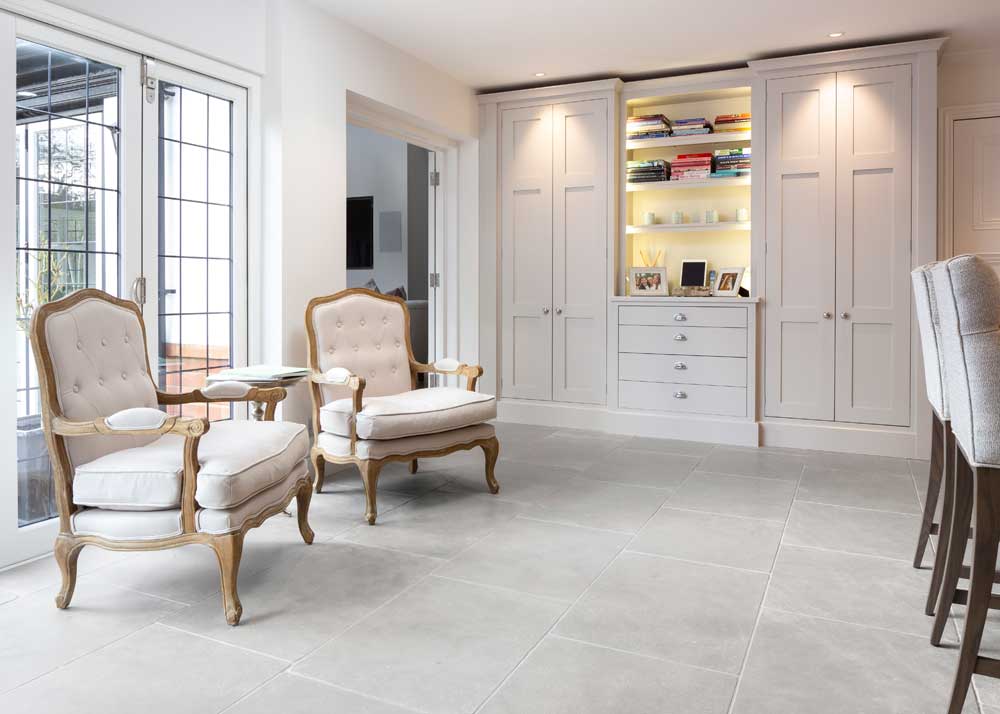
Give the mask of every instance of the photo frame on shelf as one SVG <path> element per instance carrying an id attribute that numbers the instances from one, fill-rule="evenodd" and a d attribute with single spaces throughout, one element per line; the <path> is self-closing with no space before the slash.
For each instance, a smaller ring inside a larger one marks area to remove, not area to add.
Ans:
<path id="1" fill-rule="evenodd" d="M 708 263 L 706 259 L 683 259 L 680 280 L 680 287 L 684 288 L 691 287 L 704 287 L 706 283 L 707 271 L 707 267 Z"/>
<path id="2" fill-rule="evenodd" d="M 633 296 L 668 296 L 667 283 L 667 271 L 665 267 L 631 267 L 629 271 L 629 293 Z"/>
<path id="3" fill-rule="evenodd" d="M 734 297 L 739 295 L 739 291 L 743 276 L 745 271 L 745 267 L 719 268 L 712 295 L 726 297 Z"/>

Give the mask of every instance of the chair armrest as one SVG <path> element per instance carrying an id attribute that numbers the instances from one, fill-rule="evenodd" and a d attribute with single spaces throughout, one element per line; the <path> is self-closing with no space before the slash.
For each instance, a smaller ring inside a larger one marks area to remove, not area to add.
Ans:
<path id="1" fill-rule="evenodd" d="M 483 375 L 483 368 L 478 365 L 469 365 L 452 358 L 442 358 L 430 364 L 425 364 L 414 361 L 410 363 L 411 371 L 415 373 L 429 373 L 464 376 L 467 381 L 467 388 L 470 392 L 475 390 L 477 379 Z"/>
<path id="2" fill-rule="evenodd" d="M 165 415 L 158 426 L 150 422 L 146 424 L 136 423 L 125 426 L 115 426 L 116 422 L 128 421 L 124 413 L 135 410 L 124 410 L 108 417 L 102 417 L 89 421 L 73 421 L 60 417 L 54 417 L 51 422 L 52 433 L 61 436 L 115 435 L 136 436 L 175 434 L 186 437 L 200 437 L 210 429 L 208 419 Z"/>
<path id="3" fill-rule="evenodd" d="M 157 400 L 160 405 L 178 405 L 196 403 L 231 402 L 261 402 L 267 404 L 264 420 L 269 421 L 273 420 L 277 404 L 286 398 L 287 390 L 283 387 L 253 387 L 240 382 L 230 381 L 225 381 L 212 384 L 204 388 L 182 393 L 168 393 L 157 391 Z"/>
<path id="4" fill-rule="evenodd" d="M 352 390 L 352 408 L 350 420 L 351 455 L 355 455 L 355 445 L 357 440 L 356 423 L 357 414 L 363 409 L 363 393 L 366 383 L 364 378 L 356 375 L 346 368 L 334 367 L 324 372 L 314 371 L 310 373 L 310 382 L 315 385 L 340 386 L 346 386 Z M 318 404 L 315 408 L 318 414 Z"/>

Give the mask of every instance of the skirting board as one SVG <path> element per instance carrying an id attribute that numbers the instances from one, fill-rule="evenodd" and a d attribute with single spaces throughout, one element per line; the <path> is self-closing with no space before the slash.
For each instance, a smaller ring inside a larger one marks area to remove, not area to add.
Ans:
<path id="1" fill-rule="evenodd" d="M 836 424 L 827 424 L 812 422 L 797 423 L 792 420 L 761 421 L 761 445 L 765 446 L 840 452 L 907 458 L 929 458 L 929 443 L 925 445 L 926 449 L 920 449 L 914 432 L 906 429 L 860 425 Z"/>
<path id="2" fill-rule="evenodd" d="M 754 447 L 759 445 L 759 431 L 757 422 L 708 418 L 689 415 L 671 415 L 659 413 L 609 409 L 597 406 L 562 404 L 512 399 L 502 399 L 497 402 L 498 420 L 519 423 L 560 428 L 583 429 L 654 438 L 672 439 Z"/>

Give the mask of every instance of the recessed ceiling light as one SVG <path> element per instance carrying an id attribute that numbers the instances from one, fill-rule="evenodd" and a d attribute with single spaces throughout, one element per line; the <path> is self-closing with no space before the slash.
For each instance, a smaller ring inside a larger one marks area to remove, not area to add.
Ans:
<path id="1" fill-rule="evenodd" d="M 547 74 L 544 72 L 537 72 L 533 75 L 536 77 L 543 77 Z"/>
<path id="2" fill-rule="evenodd" d="M 832 32 L 828 34 L 829 39 L 830 38 L 838 38 L 843 37 L 845 33 L 842 31 L 838 31 L 836 32 Z"/>

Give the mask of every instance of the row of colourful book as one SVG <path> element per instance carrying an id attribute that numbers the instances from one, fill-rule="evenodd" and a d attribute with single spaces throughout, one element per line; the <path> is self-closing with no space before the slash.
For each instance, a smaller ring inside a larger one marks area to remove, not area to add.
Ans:
<path id="1" fill-rule="evenodd" d="M 668 180 L 670 176 L 671 167 L 670 163 L 662 159 L 652 159 L 650 160 L 644 160 L 628 161 L 626 167 L 627 181 L 630 183 L 638 183 L 664 181 Z"/>
<path id="2" fill-rule="evenodd" d="M 711 177 L 722 178 L 749 175 L 751 168 L 751 147 L 722 149 L 714 151 L 714 170 Z"/>
<path id="3" fill-rule="evenodd" d="M 716 133 L 747 131 L 751 130 L 751 113 L 745 113 L 720 115 L 715 118 L 714 125 L 714 129 Z"/>
<path id="4" fill-rule="evenodd" d="M 626 132 L 629 139 L 643 139 L 664 138 L 671 135 L 672 123 L 664 114 L 651 114 L 631 117 L 626 120 Z"/>
<path id="5" fill-rule="evenodd" d="M 707 179 L 711 173 L 713 155 L 710 151 L 703 153 L 679 154 L 671 164 L 671 170 L 670 181 L 698 180 Z"/>

